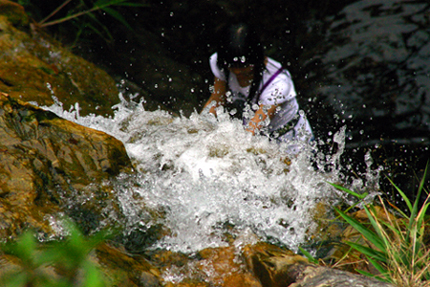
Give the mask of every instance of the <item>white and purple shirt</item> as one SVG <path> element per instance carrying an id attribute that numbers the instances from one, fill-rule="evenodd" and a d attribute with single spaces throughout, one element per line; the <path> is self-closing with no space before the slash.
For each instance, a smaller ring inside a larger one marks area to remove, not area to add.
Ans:
<path id="1" fill-rule="evenodd" d="M 299 111 L 299 106 L 296 97 L 296 92 L 289 72 L 285 69 L 283 69 L 280 63 L 268 57 L 266 68 L 263 72 L 262 80 L 259 89 L 260 95 L 257 104 L 261 104 L 269 106 L 274 105 L 280 105 L 280 109 L 275 113 L 268 126 L 268 132 L 273 133 L 281 130 L 293 122 L 295 123 L 294 128 L 277 138 L 283 140 L 299 139 L 307 141 L 313 138 L 312 130 L 308 121 Z M 228 73 L 230 79 L 226 80 L 226 75 L 217 65 L 217 52 L 210 57 L 210 65 L 213 75 L 223 81 L 229 82 L 228 87 L 231 94 L 231 101 L 247 101 L 249 96 L 250 86 L 244 87 L 240 86 L 234 73 Z"/>

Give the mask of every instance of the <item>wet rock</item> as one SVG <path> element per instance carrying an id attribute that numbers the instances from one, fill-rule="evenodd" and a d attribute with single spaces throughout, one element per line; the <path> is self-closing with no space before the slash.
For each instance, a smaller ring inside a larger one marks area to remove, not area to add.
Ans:
<path id="1" fill-rule="evenodd" d="M 296 281 L 297 273 L 290 270 L 290 266 L 294 266 L 296 264 L 308 264 L 307 259 L 288 250 L 269 244 L 262 242 L 261 243 L 246 246 L 244 249 L 244 254 L 247 264 L 252 271 L 261 282 L 263 286 L 287 286 Z"/>
<path id="2" fill-rule="evenodd" d="M 210 248 L 202 250 L 195 255 L 190 255 L 180 254 L 168 251 L 158 251 L 156 255 L 151 256 L 152 261 L 159 267 L 165 280 L 166 286 L 173 287 L 194 287 L 213 286 L 234 287 L 238 286 L 249 287 L 263 287 L 260 282 L 246 266 L 240 250 L 233 246 L 228 247 Z"/>
<path id="3" fill-rule="evenodd" d="M 0 145 L 0 237 L 5 238 L 17 235 L 27 228 L 32 228 L 48 236 L 51 232 L 51 226 L 53 218 L 58 212 L 63 212 L 76 219 L 89 229 L 107 216 L 102 209 L 111 203 L 115 209 L 115 203 L 112 193 L 112 185 L 106 180 L 132 166 L 121 142 L 104 133 L 87 128 L 60 118 L 54 114 L 2 94 L 0 98 L 0 135 L 2 139 Z"/>
<path id="4" fill-rule="evenodd" d="M 157 287 L 161 287 L 160 275 L 160 271 L 143 257 L 141 256 L 134 256 L 128 255 L 124 249 L 107 244 L 103 244 L 96 249 L 96 259 L 103 268 L 104 272 L 111 282 L 115 282 L 115 286 L 134 286 Z"/>
<path id="5" fill-rule="evenodd" d="M 229 287 L 243 286 L 258 287 L 286 287 L 345 286 L 388 287 L 393 285 L 383 283 L 374 279 L 344 271 L 319 266 L 309 263 L 307 259 L 287 249 L 271 244 L 259 241 L 254 244 L 248 244 L 244 246 L 234 244 L 227 247 L 209 248 L 203 250 L 192 256 L 183 255 L 167 251 L 160 251 L 150 259 L 158 266 L 165 281 L 165 286 L 174 287 L 218 286 Z"/>
<path id="6" fill-rule="evenodd" d="M 315 266 L 296 265 L 289 268 L 297 274 L 295 283 L 293 283 L 288 287 L 355 287 L 359 286 L 364 287 L 395 287 L 391 284 L 385 283 L 375 279 L 368 277 L 351 273 L 349 272 L 323 267 Z"/>
<path id="7" fill-rule="evenodd" d="M 20 5 L 16 3 L 10 1 L 4 0 L 0 0 L 0 14 L 4 15 L 11 24 L 18 27 L 24 27 L 29 25 L 29 18 L 25 12 L 23 7 Z"/>
<path id="8" fill-rule="evenodd" d="M 0 59 L 2 65 L 0 72 L 0 91 L 8 94 L 12 97 L 27 101 L 33 101 L 41 105 L 50 105 L 54 103 L 53 96 L 63 103 L 66 110 L 78 103 L 81 115 L 92 113 L 104 115 L 112 113 L 111 107 L 118 102 L 118 90 L 113 79 L 108 74 L 91 63 L 75 55 L 38 29 L 36 24 L 32 24 L 22 7 L 14 2 L 4 0 L 0 0 Z"/>
<path id="9" fill-rule="evenodd" d="M 319 266 L 309 263 L 305 258 L 285 249 L 265 243 L 260 242 L 254 245 L 246 246 L 243 253 L 251 269 L 255 275 L 261 282 L 262 286 L 273 287 L 289 286 L 290 287 L 332 287 L 353 287 L 357 286 L 374 287 L 388 287 L 393 285 L 384 283 L 378 280 L 349 272 Z"/>

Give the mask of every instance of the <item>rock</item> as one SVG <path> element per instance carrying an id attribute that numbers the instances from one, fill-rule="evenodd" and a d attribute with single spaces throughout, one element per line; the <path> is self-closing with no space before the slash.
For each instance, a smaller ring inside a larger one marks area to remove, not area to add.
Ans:
<path id="1" fill-rule="evenodd" d="M 95 259 L 102 267 L 105 274 L 115 286 L 134 286 L 157 287 L 161 287 L 160 272 L 157 268 L 141 256 L 131 256 L 126 253 L 126 251 L 120 248 L 105 243 L 96 248 L 96 252 Z"/>
<path id="2" fill-rule="evenodd" d="M 38 29 L 35 24 L 31 24 L 22 6 L 7 0 L 0 0 L 0 52 L 0 60 L 2 64 L 0 71 L 0 92 L 7 93 L 11 97 L 23 100 L 36 102 L 40 105 L 50 105 L 54 103 L 53 95 L 61 102 L 67 110 L 79 102 L 80 114 L 85 115 L 91 113 L 103 115 L 112 115 L 111 107 L 119 102 L 118 90 L 114 81 L 106 72 L 98 68 L 93 64 L 73 54 L 65 48 Z"/>
<path id="3" fill-rule="evenodd" d="M 256 276 L 265 287 L 281 287 L 285 286 L 294 287 L 354 287 L 358 286 L 369 287 L 393 287 L 393 285 L 385 283 L 375 279 L 349 272 L 319 266 L 309 263 L 307 259 L 288 250 L 262 242 L 257 244 L 246 246 L 243 253 L 250 268 Z"/>
<path id="4" fill-rule="evenodd" d="M 287 249 L 260 241 L 254 244 L 248 244 L 242 247 L 233 245 L 227 247 L 209 248 L 202 250 L 195 256 L 180 255 L 169 251 L 160 251 L 151 258 L 155 265 L 160 266 L 160 270 L 166 280 L 165 286 L 176 287 L 219 286 L 226 287 L 246 286 L 253 287 L 314 287 L 318 286 L 349 287 L 361 286 L 366 287 L 393 287 L 393 286 L 374 279 L 344 271 L 319 266 L 309 263 L 307 259 Z"/>
<path id="5" fill-rule="evenodd" d="M 283 286 L 296 287 L 359 287 L 394 287 L 394 285 L 377 280 L 372 278 L 344 271 L 318 266 L 294 265 L 288 268 L 296 274 L 297 274 L 295 283 Z M 272 286 L 278 286 L 277 284 Z"/>
<path id="6" fill-rule="evenodd" d="M 296 273 L 290 271 L 290 266 L 298 263 L 301 264 L 308 264 L 308 260 L 302 256 L 298 255 L 291 251 L 269 244 L 262 242 L 253 245 L 249 245 L 244 248 L 244 254 L 247 264 L 252 271 L 261 282 L 263 286 L 288 286 L 296 280 Z"/>
<path id="7" fill-rule="evenodd" d="M 2 94 L 0 98 L 0 136 L 2 140 L 0 144 L 0 237 L 5 238 L 17 235 L 27 228 L 32 228 L 47 235 L 51 234 L 50 218 L 61 211 L 80 221 L 85 222 L 88 228 L 100 221 L 104 216 L 101 209 L 108 204 L 115 204 L 110 183 L 105 183 L 107 179 L 131 168 L 131 164 L 124 147 L 121 142 L 102 132 L 87 128 L 60 118 L 54 114 Z"/>
<path id="8" fill-rule="evenodd" d="M 25 27 L 29 25 L 29 18 L 25 12 L 23 7 L 20 5 L 16 3 L 6 0 L 0 0 L 0 14 L 4 15 L 11 24 L 17 27 Z"/>

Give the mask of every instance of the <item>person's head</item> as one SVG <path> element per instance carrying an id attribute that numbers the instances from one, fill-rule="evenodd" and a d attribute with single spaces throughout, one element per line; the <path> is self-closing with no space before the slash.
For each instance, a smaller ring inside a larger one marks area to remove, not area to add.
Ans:
<path id="1" fill-rule="evenodd" d="M 241 22 L 240 22 L 227 25 L 221 29 L 217 51 L 218 56 L 218 60 L 217 64 L 220 69 L 226 72 L 227 76 L 231 72 L 235 74 L 240 84 L 245 83 L 248 85 L 252 83 L 250 94 L 251 100 L 257 92 L 258 87 L 261 80 L 263 71 L 265 67 L 265 59 L 264 50 L 257 32 L 251 25 Z"/>
<path id="2" fill-rule="evenodd" d="M 251 65 L 255 66 L 259 66 L 264 63 L 264 53 L 262 45 L 261 45 L 259 36 L 254 28 L 246 23 L 239 23 L 229 24 L 222 29 L 220 33 L 220 37 L 217 50 L 218 56 L 218 64 L 221 69 L 230 68 L 239 68 L 246 67 Z"/>

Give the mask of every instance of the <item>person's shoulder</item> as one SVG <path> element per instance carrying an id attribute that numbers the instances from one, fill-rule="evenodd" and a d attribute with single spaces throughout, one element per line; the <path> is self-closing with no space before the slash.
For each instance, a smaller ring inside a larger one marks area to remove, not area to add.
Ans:
<path id="1" fill-rule="evenodd" d="M 223 71 L 220 70 L 217 64 L 217 57 L 218 57 L 217 53 L 215 53 L 210 56 L 209 61 L 211 70 L 215 77 L 216 77 L 224 81 L 226 81 L 226 77 Z"/>
<path id="2" fill-rule="evenodd" d="M 267 57 L 267 65 L 266 65 L 269 69 L 269 67 L 272 68 L 278 69 L 282 67 L 282 64 L 279 62 L 270 57 Z"/>
<path id="3" fill-rule="evenodd" d="M 209 60 L 211 63 L 214 62 L 216 63 L 217 61 L 218 55 L 216 52 L 212 54 L 209 58 Z"/>
<path id="4" fill-rule="evenodd" d="M 286 68 L 282 66 L 282 64 L 277 61 L 273 59 L 268 57 L 268 62 L 267 60 L 266 68 L 267 72 L 266 77 L 271 77 L 276 74 L 277 74 L 275 80 L 279 81 L 279 80 L 288 82 L 292 80 L 289 72 Z"/>
<path id="5" fill-rule="evenodd" d="M 218 71 L 217 60 L 218 56 L 217 53 L 212 54 L 209 58 L 209 62 L 212 69 L 217 69 Z"/>
<path id="6" fill-rule="evenodd" d="M 261 96 L 263 98 L 268 98 L 276 99 L 277 102 L 284 102 L 293 99 L 296 95 L 293 82 L 289 73 L 287 69 L 283 69 L 282 65 L 278 62 L 269 57 L 266 65 L 267 73 L 264 80 L 267 81 L 270 79 L 272 79 L 269 85 L 266 87 Z M 282 69 L 280 73 L 277 72 Z"/>

